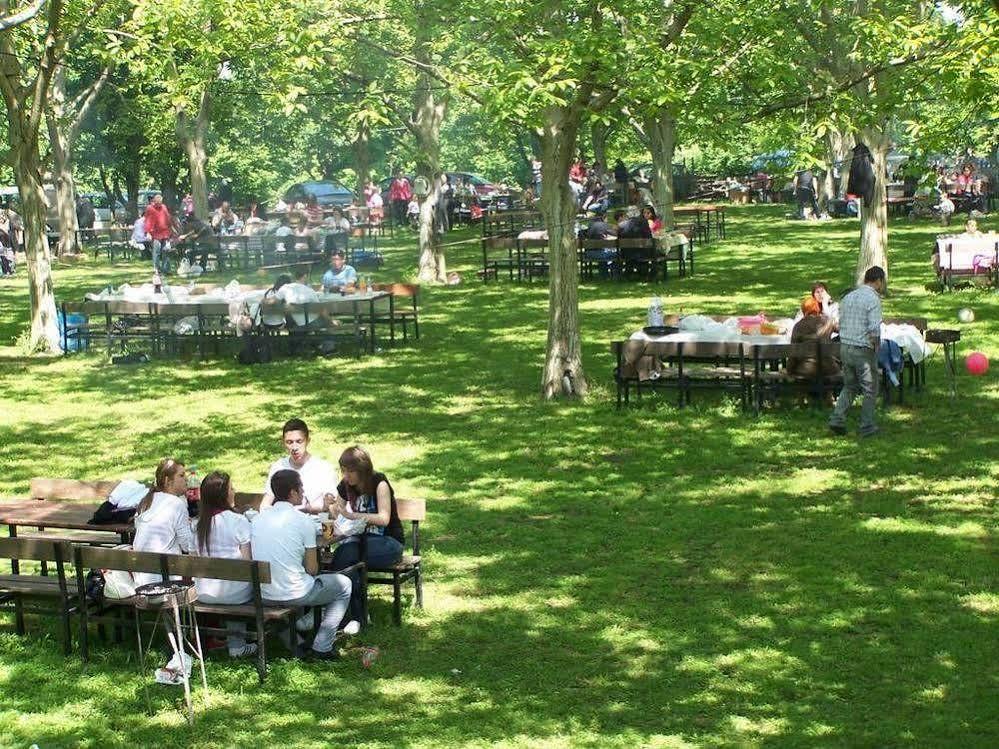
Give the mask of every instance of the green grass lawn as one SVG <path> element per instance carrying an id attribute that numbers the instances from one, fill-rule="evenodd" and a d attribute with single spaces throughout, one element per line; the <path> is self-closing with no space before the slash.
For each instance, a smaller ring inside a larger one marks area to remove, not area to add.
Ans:
<path id="1" fill-rule="evenodd" d="M 584 353 L 592 395 L 582 404 L 544 403 L 537 397 L 546 331 L 547 289 L 543 284 L 478 283 L 479 243 L 451 247 L 449 262 L 466 280 L 458 287 L 425 290 L 421 296 L 421 341 L 359 359 L 286 360 L 248 368 L 229 360 L 112 366 L 100 354 L 25 360 L 11 345 L 0 360 L 0 495 L 23 495 L 32 475 L 148 478 L 163 455 L 232 472 L 238 490 L 259 491 L 285 418 L 301 415 L 314 428 L 313 452 L 332 460 L 354 441 L 367 445 L 402 495 L 426 496 L 426 609 L 406 611 L 403 629 L 393 628 L 384 592 L 373 604 L 374 625 L 358 639 L 382 650 L 370 672 L 353 656 L 337 664 L 309 665 L 275 657 L 267 684 L 259 686 L 252 664 L 209 659 L 210 707 L 200 707 L 194 728 L 184 723 L 180 690 L 150 685 L 151 713 L 129 648 L 100 643 L 90 666 L 62 656 L 55 627 L 29 618 L 29 637 L 16 637 L 11 615 L 0 615 L 0 746 L 74 746 L 657 747 L 704 746 L 993 747 L 999 744 L 999 598 L 996 491 L 999 474 L 999 326 L 996 293 L 982 290 L 932 291 L 929 260 L 934 224 L 892 224 L 889 316 L 928 316 L 932 326 L 962 329 L 961 352 L 984 351 L 994 364 L 986 377 L 959 375 L 957 400 L 947 397 L 940 351 L 928 361 L 928 391 L 877 415 L 884 433 L 871 442 L 829 436 L 824 412 L 785 404 L 754 419 L 730 399 L 701 396 L 685 411 L 656 398 L 616 412 L 609 345 L 642 325 L 650 295 L 663 293 L 668 311 L 791 313 L 813 280 L 826 280 L 834 293 L 852 282 L 858 222 L 788 223 L 780 206 L 731 209 L 728 240 L 700 249 L 695 276 L 661 285 L 589 281 L 580 288 Z M 55 270 L 57 296 L 75 299 L 108 283 L 146 280 L 142 265 L 93 263 Z M 10 344 L 26 325 L 27 291 L 23 276 L 0 282 L 0 342 Z M 412 239 L 390 244 L 380 280 L 404 278 L 416 261 Z M 960 326 L 955 312 L 964 305 L 976 310 L 976 322 Z"/>

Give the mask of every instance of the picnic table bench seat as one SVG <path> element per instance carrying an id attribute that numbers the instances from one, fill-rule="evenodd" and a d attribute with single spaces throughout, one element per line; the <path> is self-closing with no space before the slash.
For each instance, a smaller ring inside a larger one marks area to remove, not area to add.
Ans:
<path id="1" fill-rule="evenodd" d="M 0 538 L 0 558 L 10 560 L 11 574 L 0 575 L 0 608 L 13 608 L 15 617 L 15 629 L 18 635 L 24 635 L 26 631 L 24 613 L 33 613 L 58 616 L 61 622 L 64 655 L 69 655 L 72 649 L 71 617 L 76 611 L 76 590 L 67 583 L 66 564 L 71 558 L 71 546 L 65 542 L 41 539 Z M 43 562 L 54 562 L 56 566 L 56 575 L 30 573 L 22 574 L 19 567 L 22 561 Z"/>

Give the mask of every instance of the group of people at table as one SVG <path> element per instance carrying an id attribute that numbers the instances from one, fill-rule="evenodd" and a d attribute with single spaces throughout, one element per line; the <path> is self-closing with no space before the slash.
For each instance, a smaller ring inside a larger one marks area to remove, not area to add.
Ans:
<path id="1" fill-rule="evenodd" d="M 883 319 L 881 300 L 886 277 L 882 268 L 874 266 L 866 271 L 863 283 L 845 295 L 839 303 L 834 300 L 824 283 L 814 283 L 810 294 L 802 300 L 790 337 L 790 343 L 831 342 L 836 336 L 840 344 L 838 357 L 823 351 L 821 363 L 816 356 L 796 356 L 788 358 L 787 371 L 791 376 L 811 380 L 820 372 L 825 377 L 843 375 L 843 385 L 829 420 L 829 427 L 834 434 L 845 434 L 847 414 L 858 393 L 863 397 L 859 429 L 860 436 L 868 437 L 879 433 L 874 420 L 877 394 L 879 357 Z"/>
<path id="2" fill-rule="evenodd" d="M 282 212 L 279 218 L 267 221 L 259 215 L 255 204 L 250 207 L 251 214 L 245 220 L 236 213 L 228 202 L 223 201 L 205 222 L 192 213 L 186 214 L 181 219 L 172 214 L 160 195 L 155 195 L 145 211 L 134 223 L 129 243 L 135 249 L 150 252 L 155 269 L 165 274 L 171 270 L 168 254 L 173 248 L 187 242 L 212 244 L 221 237 L 241 235 L 255 237 L 267 234 L 289 238 L 287 249 L 307 249 L 310 245 L 319 246 L 327 235 L 349 234 L 356 225 L 340 207 L 334 207 L 328 217 L 313 197 L 307 204 Z"/>
<path id="3" fill-rule="evenodd" d="M 309 658 L 321 660 L 336 659 L 338 641 L 360 630 L 363 607 L 354 573 L 339 573 L 360 561 L 359 535 L 366 534 L 366 561 L 370 567 L 385 568 L 401 560 L 405 536 L 389 478 L 374 469 L 369 453 L 358 446 L 348 447 L 339 457 L 340 479 L 331 464 L 310 452 L 310 431 L 304 420 L 294 418 L 283 424 L 282 443 L 287 455 L 271 463 L 259 512 L 236 509 L 234 487 L 229 474 L 214 470 L 201 481 L 198 516 L 192 521 L 187 500 L 188 474 L 184 463 L 173 458 L 161 461 L 155 472 L 155 485 L 137 507 L 133 550 L 177 555 L 183 553 L 222 559 L 259 560 L 270 564 L 271 582 L 260 585 L 265 604 L 307 609 L 296 623 L 297 633 L 288 633 L 288 646 Z M 252 600 L 251 584 L 202 578 L 194 580 L 200 601 L 219 604 L 243 604 Z M 258 645 L 246 641 L 245 624 L 234 620 L 226 621 L 228 653 L 234 658 L 255 655 Z M 321 571 L 318 548 L 323 526 L 316 519 L 333 526 L 332 540 L 337 542 L 327 573 Z M 136 585 L 159 581 L 159 575 L 135 573 Z M 321 609 L 320 625 L 313 633 L 313 606 Z M 311 647 L 304 651 L 304 635 L 312 633 Z"/>

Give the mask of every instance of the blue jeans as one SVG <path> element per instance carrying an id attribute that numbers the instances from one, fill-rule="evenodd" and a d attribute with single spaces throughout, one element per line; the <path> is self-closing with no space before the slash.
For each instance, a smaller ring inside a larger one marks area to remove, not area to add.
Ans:
<path id="1" fill-rule="evenodd" d="M 391 567 L 402 559 L 403 546 L 397 540 L 389 536 L 368 534 L 366 540 L 367 564 L 369 569 L 379 569 Z M 333 569 L 338 570 L 346 568 L 360 561 L 360 545 L 357 537 L 350 537 L 339 544 L 333 553 L 332 564 Z M 355 595 L 351 597 L 349 618 L 360 621 L 363 614 L 363 606 L 360 597 L 363 592 L 357 589 Z"/>
<path id="2" fill-rule="evenodd" d="M 168 240 L 152 240 L 152 255 L 153 267 L 163 273 L 169 272 L 169 261 L 164 254 L 170 249 L 170 241 Z"/>
<path id="3" fill-rule="evenodd" d="M 846 416 L 857 394 L 861 393 L 863 397 L 861 409 L 860 428 L 861 434 L 869 434 L 877 431 L 874 418 L 877 394 L 878 372 L 875 349 L 842 344 L 840 356 L 844 383 L 829 421 L 830 426 L 837 427 L 845 426 Z"/>
<path id="4" fill-rule="evenodd" d="M 344 575 L 333 573 L 319 575 L 314 578 L 314 585 L 311 591 L 301 598 L 282 601 L 265 601 L 265 604 L 286 607 L 308 607 L 323 606 L 323 611 L 320 626 L 315 635 L 312 649 L 318 652 L 330 652 L 333 648 L 338 626 L 348 608 L 353 587 L 350 579 Z"/>

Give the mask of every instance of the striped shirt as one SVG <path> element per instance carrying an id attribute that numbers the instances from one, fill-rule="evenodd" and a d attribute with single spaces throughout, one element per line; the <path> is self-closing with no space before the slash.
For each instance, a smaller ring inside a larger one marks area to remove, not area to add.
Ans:
<path id="1" fill-rule="evenodd" d="M 874 348 L 871 340 L 871 336 L 879 336 L 882 322 L 882 309 L 880 296 L 870 285 L 863 284 L 845 296 L 839 306 L 839 334 L 841 343 L 864 348 Z"/>

